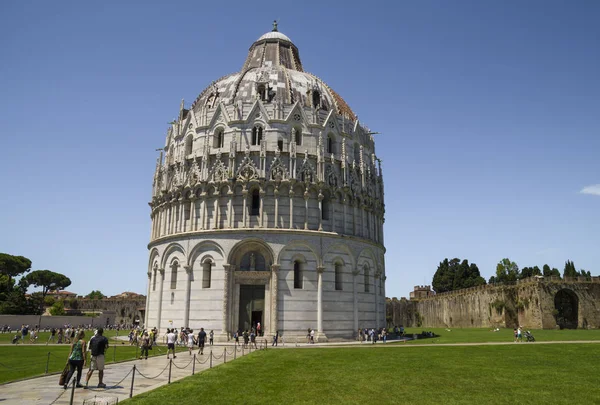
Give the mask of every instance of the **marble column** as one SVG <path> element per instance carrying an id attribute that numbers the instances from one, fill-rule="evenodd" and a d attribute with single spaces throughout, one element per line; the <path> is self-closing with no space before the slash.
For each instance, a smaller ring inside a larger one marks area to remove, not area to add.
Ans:
<path id="1" fill-rule="evenodd" d="M 185 212 L 184 206 L 185 202 L 183 198 L 180 199 L 179 210 L 180 210 L 179 215 L 179 222 L 178 231 L 180 232 L 184 232 L 185 230 L 184 222 L 185 220 L 185 215 L 184 210 Z"/>
<path id="2" fill-rule="evenodd" d="M 144 324 L 144 328 L 149 329 L 148 326 L 149 307 L 150 299 L 151 287 L 152 275 L 152 271 L 147 272 L 148 278 L 148 283 L 146 301 L 145 309 Z"/>
<path id="3" fill-rule="evenodd" d="M 195 203 L 196 197 L 192 195 L 190 198 L 190 228 L 189 226 L 190 231 L 195 231 L 196 229 L 195 223 L 196 219 L 196 210 Z"/>
<path id="4" fill-rule="evenodd" d="M 316 336 L 318 342 L 323 342 L 328 340 L 323 330 L 323 304 L 322 300 L 323 290 L 323 273 L 325 268 L 322 266 L 318 266 L 317 269 L 318 280 L 317 291 L 317 332 Z"/>
<path id="5" fill-rule="evenodd" d="M 230 314 L 230 293 L 231 287 L 230 287 L 232 275 L 231 274 L 231 264 L 223 264 L 224 273 L 223 294 L 222 316 L 221 335 L 224 340 L 229 340 Z"/>
<path id="6" fill-rule="evenodd" d="M 381 327 L 380 321 L 379 300 L 379 287 L 378 282 L 380 278 L 380 274 L 376 271 L 374 279 L 375 285 L 374 287 L 375 291 L 375 302 L 376 322 L 377 328 Z"/>
<path id="7" fill-rule="evenodd" d="M 191 289 L 191 285 L 193 274 L 192 266 L 184 266 L 187 275 L 185 295 L 185 301 L 184 324 L 185 327 L 189 327 L 190 304 Z"/>
<path id="8" fill-rule="evenodd" d="M 274 190 L 275 204 L 275 213 L 274 224 L 274 228 L 279 228 L 278 224 L 279 218 L 278 219 L 279 213 L 279 191 L 277 188 Z"/>
<path id="9" fill-rule="evenodd" d="M 270 334 L 275 335 L 278 329 L 278 273 L 281 265 L 273 264 L 271 267 L 271 283 L 270 287 L 271 309 Z"/>
<path id="10" fill-rule="evenodd" d="M 164 268 L 160 268 L 159 270 L 161 277 L 159 289 L 158 307 L 157 314 L 157 323 L 156 327 L 159 329 L 159 334 L 162 332 L 161 327 L 162 305 L 163 297 L 163 293 L 165 274 L 165 270 Z"/>
<path id="11" fill-rule="evenodd" d="M 305 207 L 304 225 L 304 229 L 307 230 L 308 228 L 308 211 L 309 211 L 308 207 L 309 195 L 308 191 L 305 191 L 304 195 Z"/>
<path id="12" fill-rule="evenodd" d="M 289 229 L 293 229 L 293 209 L 294 193 L 292 190 L 292 186 L 290 186 L 289 199 Z"/>
<path id="13" fill-rule="evenodd" d="M 319 220 L 318 231 L 323 231 L 322 221 L 323 215 L 323 211 L 322 202 L 324 198 L 324 196 L 320 193 L 319 192 L 318 198 L 319 216 Z"/>
<path id="14" fill-rule="evenodd" d="M 260 199 L 259 204 L 259 228 L 265 227 L 264 226 L 264 198 L 266 194 L 266 193 L 262 188 L 259 193 Z"/>
<path id="15" fill-rule="evenodd" d="M 359 325 L 358 308 L 358 303 L 357 278 L 361 272 L 357 269 L 352 272 L 353 278 L 353 309 L 354 331 L 358 332 Z"/>

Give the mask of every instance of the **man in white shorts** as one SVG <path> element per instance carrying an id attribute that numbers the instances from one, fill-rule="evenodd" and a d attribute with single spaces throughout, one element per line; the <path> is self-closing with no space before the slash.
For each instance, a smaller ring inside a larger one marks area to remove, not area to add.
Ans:
<path id="1" fill-rule="evenodd" d="M 103 328 L 98 328 L 96 334 L 91 339 L 89 345 L 91 353 L 91 357 L 90 368 L 87 374 L 86 379 L 85 388 L 88 388 L 88 383 L 92 375 L 94 370 L 98 370 L 99 381 L 98 388 L 106 388 L 106 386 L 103 382 L 105 359 L 105 352 L 109 345 L 108 339 L 103 336 Z"/>

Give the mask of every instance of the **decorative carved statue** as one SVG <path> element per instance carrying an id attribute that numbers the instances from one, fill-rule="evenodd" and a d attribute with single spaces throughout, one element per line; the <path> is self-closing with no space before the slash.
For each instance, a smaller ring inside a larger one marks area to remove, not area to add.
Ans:
<path id="1" fill-rule="evenodd" d="M 254 253 L 251 253 L 250 256 L 250 271 L 254 271 L 256 270 L 255 257 Z"/>

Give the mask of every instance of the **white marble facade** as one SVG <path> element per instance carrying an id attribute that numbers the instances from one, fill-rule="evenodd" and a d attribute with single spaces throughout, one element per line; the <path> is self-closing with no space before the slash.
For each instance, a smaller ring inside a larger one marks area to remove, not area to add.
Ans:
<path id="1" fill-rule="evenodd" d="M 298 50 L 292 42 L 275 28 L 252 45 L 242 70 L 213 82 L 187 110 L 181 103 L 178 117 L 170 126 L 154 175 L 152 199 L 150 203 L 152 221 L 145 325 L 160 328 L 188 326 L 194 329 L 214 330 L 219 339 L 225 339 L 235 331 L 260 321 L 267 336 L 278 330 L 286 337 L 305 336 L 308 328 L 316 329 L 318 339 L 353 337 L 359 327 L 385 326 L 385 272 L 383 236 L 384 209 L 381 165 L 376 156 L 373 134 L 358 119 L 342 98 L 317 77 L 303 71 Z"/>

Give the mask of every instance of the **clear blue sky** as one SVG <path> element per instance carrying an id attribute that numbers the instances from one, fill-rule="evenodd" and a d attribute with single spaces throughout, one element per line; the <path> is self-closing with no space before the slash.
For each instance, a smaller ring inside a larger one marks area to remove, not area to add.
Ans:
<path id="1" fill-rule="evenodd" d="M 599 276 L 600 270 L 600 2 L 592 0 L 568 1 L 471 1 L 331 2 L 137 2 L 0 1 L 0 131 L 3 149 L 0 159 L 0 251 L 30 257 L 35 269 L 49 269 L 68 275 L 74 283 L 67 289 L 85 295 L 95 288 L 112 295 L 126 290 L 145 293 L 150 222 L 148 205 L 157 149 L 163 145 L 168 122 L 176 116 L 182 97 L 188 106 L 211 81 L 240 69 L 251 43 L 270 29 L 273 18 L 280 21 L 279 28 L 297 44 L 305 67 L 342 95 L 364 123 L 377 132 L 376 149 L 383 163 L 386 198 L 387 296 L 406 296 L 415 284 L 430 284 L 438 263 L 446 257 L 465 258 L 478 265 L 487 280 L 500 259 L 508 256 L 522 267 L 547 264 L 562 270 L 567 259 Z"/>

